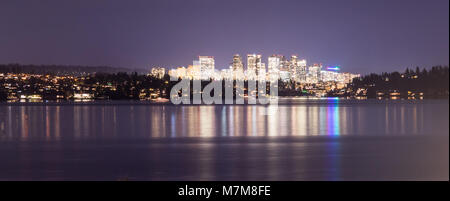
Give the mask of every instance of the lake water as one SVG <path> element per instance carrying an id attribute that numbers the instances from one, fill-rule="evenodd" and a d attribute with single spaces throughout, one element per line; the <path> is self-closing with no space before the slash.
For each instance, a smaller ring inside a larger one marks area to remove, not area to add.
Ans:
<path id="1" fill-rule="evenodd" d="M 205 105 L 175 106 L 167 104 L 144 104 L 137 102 L 101 102 L 74 104 L 70 103 L 0 104 L 0 180 L 116 180 L 126 178 L 132 180 L 449 180 L 449 100 L 362 100 L 281 98 L 277 107 L 260 105 Z"/>

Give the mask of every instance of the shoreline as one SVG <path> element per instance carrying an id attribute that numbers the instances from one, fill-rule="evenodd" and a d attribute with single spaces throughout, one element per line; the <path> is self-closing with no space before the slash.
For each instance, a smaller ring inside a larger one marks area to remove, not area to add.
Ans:
<path id="1" fill-rule="evenodd" d="M 122 105 L 143 105 L 166 106 L 269 106 L 272 104 L 250 104 L 246 103 L 242 104 L 203 104 L 172 104 L 168 98 L 165 102 L 146 100 L 137 100 L 125 99 L 123 100 L 98 100 L 76 101 L 71 100 L 53 101 L 44 100 L 37 102 L 5 102 L 7 101 L 0 102 L 0 106 L 76 106 L 103 105 L 107 106 Z M 333 104 L 338 104 L 342 105 L 360 103 L 382 104 L 391 103 L 409 103 L 413 104 L 418 103 L 441 101 L 449 100 L 449 98 L 440 98 L 418 99 L 378 99 L 374 98 L 362 99 L 335 97 L 307 97 L 301 96 L 297 97 L 289 96 L 287 97 L 279 97 L 277 105 L 301 105 L 305 104 L 318 105 L 322 104 L 326 105 Z M 337 101 L 344 101 L 342 102 L 335 102 Z"/>

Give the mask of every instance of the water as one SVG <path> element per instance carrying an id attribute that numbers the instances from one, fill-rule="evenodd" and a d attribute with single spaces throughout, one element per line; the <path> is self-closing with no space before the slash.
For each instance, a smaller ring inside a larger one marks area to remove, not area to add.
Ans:
<path id="1" fill-rule="evenodd" d="M 144 104 L 136 102 L 100 102 L 76 104 L 63 103 L 9 104 L 0 104 L 0 180 L 115 180 L 123 178 L 134 180 L 449 180 L 449 100 L 426 100 L 404 101 L 380 100 L 306 99 L 284 98 L 277 107 L 258 105 L 225 105 L 175 106 L 167 104 Z"/>

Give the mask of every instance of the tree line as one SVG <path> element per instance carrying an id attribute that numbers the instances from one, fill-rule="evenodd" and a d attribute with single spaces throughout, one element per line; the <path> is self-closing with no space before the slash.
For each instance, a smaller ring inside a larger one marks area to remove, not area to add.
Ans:
<path id="1" fill-rule="evenodd" d="M 375 98 L 378 92 L 384 92 L 397 91 L 401 94 L 407 94 L 408 92 L 423 93 L 426 98 L 449 98 L 449 66 L 435 66 L 430 69 L 416 67 L 416 69 L 411 69 L 407 68 L 403 73 L 397 72 L 385 73 L 377 74 L 373 73 L 359 78 L 355 78 L 351 84 L 347 86 L 355 92 L 359 89 L 367 89 L 367 98 Z"/>

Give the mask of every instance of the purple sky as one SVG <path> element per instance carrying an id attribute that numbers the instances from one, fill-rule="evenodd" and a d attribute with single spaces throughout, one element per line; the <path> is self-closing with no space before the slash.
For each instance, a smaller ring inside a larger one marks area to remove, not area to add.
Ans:
<path id="1" fill-rule="evenodd" d="M 273 53 L 287 55 L 295 54 L 311 63 L 321 62 L 325 65 L 340 65 L 343 71 L 362 73 L 401 70 L 407 67 L 441 65 L 449 65 L 449 0 L 295 0 L 291 1 L 273 0 L 269 1 L 261 0 L 124 0 L 44 0 L 40 1 L 22 0 L 0 0 L 0 63 L 47 64 L 106 65 L 139 68 L 149 68 L 153 66 L 172 67 L 191 64 L 193 59 L 199 55 L 215 56 L 217 68 L 228 67 L 233 54 L 261 53 L 267 64 L 267 57 Z"/>

